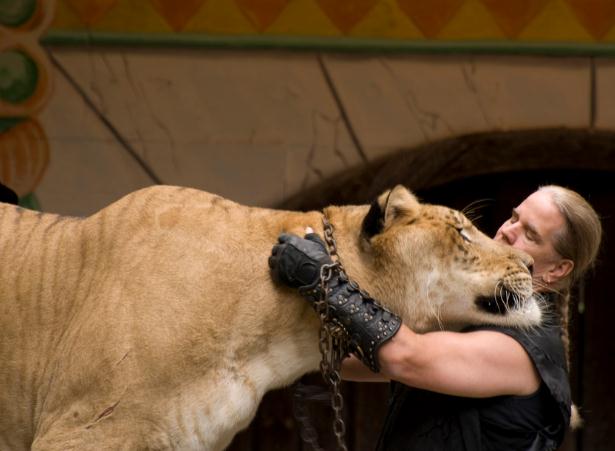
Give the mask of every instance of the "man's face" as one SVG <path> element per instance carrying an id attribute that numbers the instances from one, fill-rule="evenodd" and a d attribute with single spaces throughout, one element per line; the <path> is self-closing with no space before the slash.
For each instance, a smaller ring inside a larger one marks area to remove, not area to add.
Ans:
<path id="1" fill-rule="evenodd" d="M 564 227 L 564 219 L 548 192 L 536 191 L 525 199 L 520 205 L 513 209 L 510 219 L 503 223 L 496 233 L 494 240 L 507 244 L 524 251 L 534 258 L 534 278 L 545 281 L 549 277 L 544 275 L 563 259 L 555 250 L 553 244 L 556 233 Z"/>

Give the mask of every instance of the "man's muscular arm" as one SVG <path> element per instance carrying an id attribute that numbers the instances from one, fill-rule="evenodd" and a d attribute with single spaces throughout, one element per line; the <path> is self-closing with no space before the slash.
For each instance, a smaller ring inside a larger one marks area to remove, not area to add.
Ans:
<path id="1" fill-rule="evenodd" d="M 540 378 L 529 356 L 521 345 L 510 336 L 496 331 L 478 331 L 463 333 L 441 331 L 417 334 L 403 325 L 397 334 L 380 348 L 378 356 L 382 375 L 410 386 L 446 394 L 469 397 L 488 397 L 502 395 L 527 395 L 536 391 L 540 384 Z"/>
<path id="2" fill-rule="evenodd" d="M 468 397 L 487 397 L 507 394 L 514 395 L 527 395 L 536 391 L 540 384 L 540 378 L 530 358 L 521 345 L 512 338 L 502 333 L 491 331 L 481 331 L 464 333 L 448 332 L 432 332 L 418 335 L 402 324 L 397 334 L 380 348 L 378 355 L 381 371 L 377 373 L 373 373 L 357 359 L 352 356 L 344 360 L 342 367 L 342 379 L 359 382 L 386 382 L 393 380 L 418 388 L 452 395 Z"/>

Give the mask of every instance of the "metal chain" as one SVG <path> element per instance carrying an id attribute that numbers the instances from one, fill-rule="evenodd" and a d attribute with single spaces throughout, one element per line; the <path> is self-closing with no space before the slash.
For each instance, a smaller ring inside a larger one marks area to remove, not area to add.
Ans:
<path id="1" fill-rule="evenodd" d="M 322 219 L 324 232 L 325 241 L 329 250 L 329 254 L 334 262 L 339 268 L 341 272 L 346 272 L 344 268 L 337 252 L 337 247 L 335 239 L 333 235 L 334 229 L 332 224 L 328 220 L 324 215 Z"/>
<path id="2" fill-rule="evenodd" d="M 333 263 L 329 265 L 323 265 L 320 276 L 321 298 L 316 304 L 316 310 L 319 315 L 321 325 L 319 333 L 319 347 L 321 355 L 320 369 L 324 379 L 329 384 L 331 392 L 331 403 L 334 414 L 333 430 L 337 440 L 339 451 L 347 451 L 345 440 L 345 424 L 343 418 L 343 397 L 340 389 L 341 379 L 340 371 L 343 358 L 347 355 L 348 342 L 345 330 L 333 322 L 329 314 L 329 306 L 328 297 L 329 293 L 328 284 L 334 273 L 334 269 L 338 269 L 339 273 L 343 273 L 344 269 L 339 259 L 336 243 L 333 234 L 333 227 L 327 219 L 323 216 L 324 235 Z"/>
<path id="3" fill-rule="evenodd" d="M 318 433 L 311 421 L 309 413 L 306 404 L 306 392 L 309 390 L 320 389 L 320 386 L 305 386 L 298 382 L 294 387 L 292 407 L 294 415 L 299 424 L 299 433 L 302 440 L 314 451 L 325 451 L 319 446 L 318 439 Z M 326 393 L 319 392 L 317 393 L 308 393 L 307 396 L 311 400 L 323 401 L 322 396 Z M 327 400 L 331 397 L 327 396 Z"/>
<path id="4" fill-rule="evenodd" d="M 348 338 L 343 328 L 333 322 L 330 316 L 328 298 L 329 293 L 328 284 L 336 268 L 341 275 L 345 272 L 342 264 L 337 253 L 337 248 L 333 233 L 333 226 L 323 215 L 324 237 L 333 263 L 321 266 L 320 279 L 321 298 L 315 302 L 315 309 L 320 319 L 319 340 L 319 348 L 321 356 L 320 370 L 324 380 L 329 385 L 331 406 L 334 414 L 333 429 L 336 438 L 339 451 L 348 451 L 345 442 L 345 424 L 343 418 L 343 396 L 340 389 L 341 379 L 340 370 L 342 361 L 348 354 Z M 316 451 L 323 451 L 318 442 L 317 433 L 303 407 L 299 405 L 301 400 L 296 387 L 296 407 L 295 416 L 300 423 L 300 434 L 303 440 Z"/>

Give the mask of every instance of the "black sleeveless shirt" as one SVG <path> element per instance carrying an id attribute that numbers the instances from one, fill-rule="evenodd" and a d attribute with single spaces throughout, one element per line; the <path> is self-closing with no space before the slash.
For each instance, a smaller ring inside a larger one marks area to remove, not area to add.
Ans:
<path id="1" fill-rule="evenodd" d="M 507 334 L 519 342 L 527 351 L 538 371 L 542 381 L 539 390 L 530 396 L 501 396 L 490 398 L 469 398 L 450 396 L 408 387 L 393 381 L 389 408 L 377 449 L 383 451 L 413 450 L 420 451 L 446 451 L 453 450 L 478 451 L 482 450 L 505 451 L 520 450 L 543 451 L 556 449 L 562 442 L 570 420 L 571 398 L 565 357 L 559 326 L 548 324 L 528 330 L 493 326 L 473 327 L 467 331 L 492 330 Z"/>

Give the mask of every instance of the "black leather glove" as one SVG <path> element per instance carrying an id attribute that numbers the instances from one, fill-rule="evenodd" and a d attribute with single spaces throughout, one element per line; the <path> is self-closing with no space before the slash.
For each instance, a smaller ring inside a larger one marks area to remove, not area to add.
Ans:
<path id="1" fill-rule="evenodd" d="M 273 272 L 273 278 L 293 288 L 310 287 L 319 282 L 321 267 L 326 264 L 332 264 L 333 262 L 322 239 L 315 233 L 306 234 L 303 239 L 296 235 L 290 234 L 281 234 L 278 238 L 278 244 L 274 245 L 269 260 L 269 266 Z"/>
<path id="2" fill-rule="evenodd" d="M 327 285 L 328 291 L 327 300 L 331 317 L 346 330 L 352 351 L 374 372 L 379 372 L 377 353 L 380 346 L 396 334 L 401 324 L 401 319 L 380 305 L 366 293 L 360 290 L 357 284 L 349 279 L 339 266 L 334 266 Z M 295 235 L 283 234 L 278 238 L 278 243 L 273 247 L 269 262 L 274 278 L 292 287 L 299 288 L 299 292 L 314 305 L 322 298 L 322 290 L 320 282 L 320 272 L 323 265 L 333 263 L 321 238 L 316 234 L 308 234 L 303 239 Z"/>

